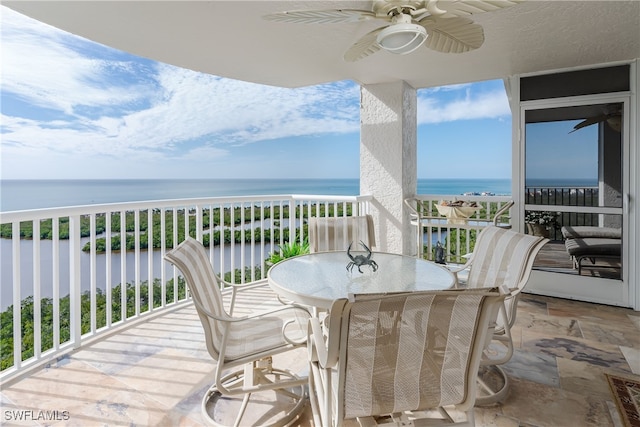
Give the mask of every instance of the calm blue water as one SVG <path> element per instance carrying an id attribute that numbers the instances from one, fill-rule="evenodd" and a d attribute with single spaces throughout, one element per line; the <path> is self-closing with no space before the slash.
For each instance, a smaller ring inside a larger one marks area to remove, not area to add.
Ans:
<path id="1" fill-rule="evenodd" d="M 359 195 L 359 179 L 240 179 L 218 180 L 214 179 L 192 180 L 137 180 L 4 180 L 0 182 L 0 212 L 20 210 L 124 202 L 205 197 L 287 194 Z M 469 192 L 489 192 L 499 195 L 511 195 L 511 181 L 507 179 L 419 179 L 417 194 L 444 194 L 457 195 Z"/>

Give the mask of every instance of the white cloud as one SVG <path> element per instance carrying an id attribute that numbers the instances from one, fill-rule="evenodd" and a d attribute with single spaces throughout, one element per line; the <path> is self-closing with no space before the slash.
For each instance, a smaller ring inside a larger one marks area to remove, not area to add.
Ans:
<path id="1" fill-rule="evenodd" d="M 56 152 L 116 159 L 146 158 L 169 159 L 179 156 L 197 158 L 226 156 L 230 146 L 294 136 L 357 132 L 359 128 L 358 87 L 349 82 L 297 89 L 276 88 L 226 79 L 132 57 L 68 34 L 2 7 L 2 89 L 5 100 L 2 113 L 2 148 L 4 160 L 25 150 L 43 157 Z"/>
<path id="2" fill-rule="evenodd" d="M 107 106 L 116 103 L 130 102 L 141 96 L 144 96 L 144 92 L 116 86 L 101 87 L 98 82 L 106 77 L 108 61 L 84 56 L 69 46 L 70 36 L 52 27 L 37 22 L 3 7 L 2 14 L 2 91 L 13 93 L 31 106 L 61 111 L 72 116 L 77 106 Z"/>
<path id="3" fill-rule="evenodd" d="M 470 88 L 465 85 L 458 85 L 458 89 L 465 89 L 464 96 L 443 102 L 441 98 L 429 96 L 432 92 L 427 92 L 427 96 L 418 96 L 418 124 L 425 124 L 447 122 L 462 120 L 487 119 L 494 119 L 503 117 L 507 117 L 511 115 L 509 104 L 504 90 L 495 89 L 477 94 L 473 94 Z"/>

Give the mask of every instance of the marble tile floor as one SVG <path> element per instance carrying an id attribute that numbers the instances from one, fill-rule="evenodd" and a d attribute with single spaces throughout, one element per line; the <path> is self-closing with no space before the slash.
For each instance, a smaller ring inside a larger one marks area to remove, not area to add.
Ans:
<path id="1" fill-rule="evenodd" d="M 17 382 L 3 385 L 1 392 L 1 425 L 109 426 L 203 426 L 200 411 L 201 397 L 213 379 L 214 365 L 205 348 L 201 327 L 193 306 L 188 304 L 129 327 L 63 357 Z M 476 426 L 515 426 L 623 426 L 615 405 L 604 372 L 640 378 L 640 313 L 626 309 L 524 294 L 519 306 L 517 322 L 513 330 L 516 352 L 505 368 L 513 382 L 507 397 L 501 404 L 475 408 Z M 306 375 L 306 349 L 275 357 L 274 364 Z M 270 305 L 273 300 L 268 289 L 256 290 L 253 298 L 243 299 L 238 314 Z M 34 419 L 41 411 L 58 411 L 56 420 L 18 420 L 13 415 L 29 412 Z M 293 426 L 314 427 L 309 407 Z"/>

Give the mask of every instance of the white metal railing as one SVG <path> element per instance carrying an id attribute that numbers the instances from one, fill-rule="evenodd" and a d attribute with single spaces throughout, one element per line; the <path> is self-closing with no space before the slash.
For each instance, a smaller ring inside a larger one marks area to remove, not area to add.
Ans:
<path id="1" fill-rule="evenodd" d="M 215 270 L 232 283 L 246 283 L 267 277 L 264 260 L 283 243 L 294 239 L 302 243 L 306 238 L 305 222 L 312 216 L 362 215 L 370 212 L 370 196 L 276 195 L 270 196 L 222 197 L 107 204 L 0 213 L 2 274 L 0 285 L 2 305 L 2 370 L 0 378 L 3 382 L 19 378 L 32 368 L 113 329 L 162 310 L 176 307 L 190 299 L 178 271 L 163 260 L 163 254 L 188 234 L 210 246 L 210 258 Z"/>
<path id="2" fill-rule="evenodd" d="M 419 195 L 414 198 L 405 201 L 410 211 L 412 223 L 416 228 L 416 255 L 433 261 L 435 247 L 438 241 L 443 245 L 447 262 L 460 263 L 465 263 L 464 255 L 471 253 L 477 232 L 489 224 L 493 223 L 495 214 L 502 207 L 511 201 L 511 196 L 489 196 L 433 195 Z M 474 202 L 479 206 L 473 215 L 466 219 L 448 219 L 441 215 L 436 206 L 443 201 L 455 201 Z M 510 226 L 511 213 L 510 209 L 499 217 L 497 222 L 502 226 Z"/>

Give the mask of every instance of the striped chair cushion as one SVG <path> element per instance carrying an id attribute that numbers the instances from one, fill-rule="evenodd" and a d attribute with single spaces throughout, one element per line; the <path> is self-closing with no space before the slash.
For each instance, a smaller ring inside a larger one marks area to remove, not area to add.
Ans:
<path id="1" fill-rule="evenodd" d="M 372 216 L 368 215 L 362 216 L 340 217 L 318 217 L 309 219 L 309 243 L 311 252 L 336 251 L 342 251 L 347 250 L 348 246 L 353 243 L 352 250 L 362 250 L 359 244 L 361 241 L 371 249 L 376 245 Z"/>
<path id="2" fill-rule="evenodd" d="M 468 398 L 470 386 L 475 386 L 474 377 L 479 366 L 472 366 L 472 356 L 475 344 L 484 347 L 476 342 L 478 331 L 488 331 L 487 323 L 480 325 L 479 321 L 483 305 L 488 294 L 484 292 L 454 291 L 424 292 L 374 299 L 365 296 L 364 300 L 354 302 L 350 307 L 346 344 L 340 355 L 344 364 L 344 418 L 348 419 L 411 410 L 418 410 L 462 403 Z"/>
<path id="3" fill-rule="evenodd" d="M 523 234 L 518 232 L 493 226 L 489 226 L 482 230 L 477 239 L 473 252 L 473 260 L 467 283 L 469 288 L 506 286 L 511 289 L 517 287 L 525 274 L 529 257 L 534 249 L 542 239 L 542 237 Z"/>

